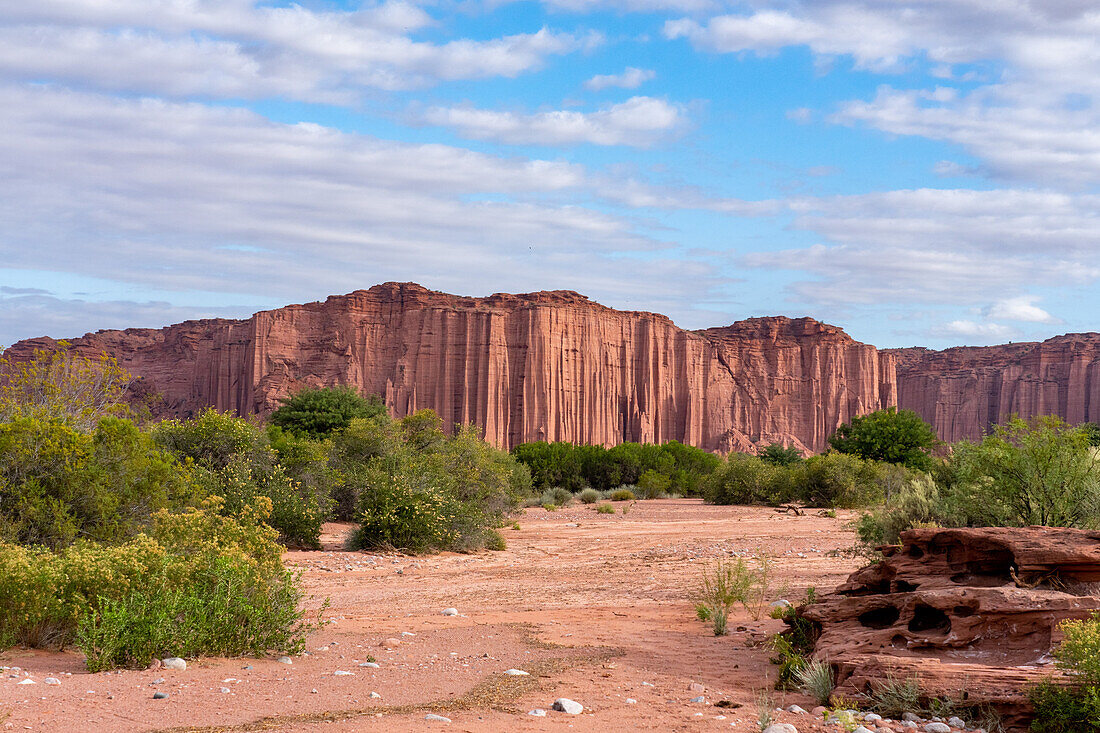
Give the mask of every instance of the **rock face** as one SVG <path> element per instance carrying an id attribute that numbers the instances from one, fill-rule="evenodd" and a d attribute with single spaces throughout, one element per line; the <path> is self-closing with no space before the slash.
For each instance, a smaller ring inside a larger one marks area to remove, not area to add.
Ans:
<path id="1" fill-rule="evenodd" d="M 687 332 L 658 314 L 612 310 L 568 290 L 472 298 L 433 292 L 414 284 L 389 283 L 318 302 L 260 312 L 245 320 L 194 320 L 160 329 L 102 331 L 69 341 L 76 350 L 93 355 L 106 351 L 140 379 L 138 392 L 154 398 L 155 415 L 186 417 L 208 406 L 243 414 L 264 414 L 277 407 L 279 399 L 303 387 L 348 384 L 382 396 L 395 417 L 428 407 L 437 411 L 447 425 L 473 422 L 484 429 L 486 438 L 502 448 L 537 439 L 611 445 L 624 441 L 662 442 L 676 440 L 717 452 L 744 451 L 776 441 L 808 451 L 821 450 L 836 427 L 856 415 L 893 405 L 916 410 L 935 426 L 942 439 L 976 438 L 1007 414 L 1059 414 L 1074 422 L 1099 419 L 1100 407 L 1100 334 L 1070 335 L 1039 343 L 931 352 L 924 349 L 880 350 L 853 340 L 840 329 L 808 318 L 754 318 L 721 328 Z M 15 344 L 6 354 L 19 360 L 56 343 L 44 337 Z"/>
<path id="2" fill-rule="evenodd" d="M 817 634 L 813 656 L 834 664 L 841 693 L 867 693 L 888 677 L 900 680 L 918 677 L 924 694 L 958 696 L 960 681 L 964 679 L 968 704 L 991 703 L 1015 726 L 1024 724 L 1028 718 L 1027 687 L 1057 673 L 1050 652 L 1061 641 L 1057 626 L 1062 620 L 1088 618 L 1100 605 L 1100 533 L 1073 529 L 1034 527 L 1012 528 L 917 529 L 902 533 L 902 545 L 882 548 L 885 561 L 861 569 L 818 603 L 797 609 L 800 616 L 810 621 Z"/>
<path id="3" fill-rule="evenodd" d="M 156 330 L 103 331 L 70 341 L 74 348 L 93 355 L 106 351 L 142 380 L 141 390 L 159 396 L 155 413 L 185 417 L 209 405 L 246 415 L 274 410 L 280 398 L 303 387 L 346 384 L 380 395 L 397 417 L 426 407 L 436 410 L 446 423 L 475 423 L 483 428 L 487 439 L 503 448 L 534 439 L 598 444 L 679 441 L 716 451 L 744 450 L 776 440 L 817 451 L 842 421 L 896 402 L 892 357 L 851 339 L 839 329 L 808 319 L 762 318 L 700 332 L 683 331 L 662 315 L 612 310 L 569 291 L 468 298 L 433 292 L 413 284 L 390 283 L 319 302 L 260 312 L 248 320 L 196 320 Z M 47 338 L 17 343 L 9 353 L 17 358 L 53 344 Z"/>
<path id="4" fill-rule="evenodd" d="M 1040 343 L 1022 343 L 988 347 L 960 347 L 938 352 L 922 348 L 883 350 L 895 358 L 899 407 L 914 410 L 933 426 L 941 439 L 949 442 L 978 438 L 992 426 L 1015 414 L 1025 417 L 1056 414 L 1072 424 L 1100 420 L 1100 333 L 1060 335 Z"/>

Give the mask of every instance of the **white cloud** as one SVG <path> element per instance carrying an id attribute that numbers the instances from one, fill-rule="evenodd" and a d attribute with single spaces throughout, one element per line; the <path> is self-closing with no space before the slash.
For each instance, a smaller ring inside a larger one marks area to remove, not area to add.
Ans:
<path id="1" fill-rule="evenodd" d="M 635 89 L 645 82 L 654 79 L 656 75 L 655 71 L 633 67 L 627 67 L 622 73 L 611 75 L 595 75 L 584 83 L 585 88 L 591 91 L 601 91 L 605 89 L 615 87 L 627 89 Z"/>
<path id="2" fill-rule="evenodd" d="M 952 337 L 963 338 L 973 342 L 1002 342 L 1016 336 L 1018 332 L 1012 328 L 1001 324 L 989 322 L 978 322 L 967 320 L 955 320 L 933 327 L 930 331 L 931 335 L 939 337 Z"/>
<path id="3" fill-rule="evenodd" d="M 794 227 L 814 232 L 831 243 L 796 249 L 748 254 L 743 261 L 750 266 L 783 269 L 806 273 L 811 278 L 790 284 L 791 294 L 805 302 L 834 305 L 852 304 L 935 303 L 978 306 L 1000 300 L 1003 294 L 1041 285 L 1060 286 L 1089 284 L 1100 277 L 1100 267 L 1095 262 L 1095 243 L 1100 240 L 1100 197 L 1052 192 L 1003 190 L 988 191 L 918 189 L 904 191 L 793 200 L 787 203 L 795 214 Z"/>
<path id="4" fill-rule="evenodd" d="M 839 57 L 850 57 L 856 67 L 884 73 L 907 70 L 930 62 L 932 75 L 949 83 L 982 82 L 972 89 L 957 89 L 949 85 L 920 90 L 883 87 L 873 99 L 849 101 L 829 120 L 844 124 L 864 124 L 893 135 L 914 135 L 956 144 L 983 161 L 981 172 L 1004 179 L 1079 190 L 1100 182 L 1100 35 L 1100 6 L 1085 2 L 991 2 L 987 0 L 917 0 L 900 4 L 881 0 L 815 0 L 811 2 L 750 1 L 745 12 L 719 15 L 703 21 L 692 18 L 669 20 L 664 27 L 666 38 L 685 38 L 700 49 L 717 52 L 770 54 L 791 46 L 808 46 L 822 69 Z M 967 64 L 977 64 L 986 71 L 966 70 Z"/>
<path id="5" fill-rule="evenodd" d="M 623 102 L 589 113 L 561 110 L 531 114 L 478 109 L 470 107 L 431 108 L 425 111 L 421 119 L 428 124 L 455 128 L 458 133 L 465 137 L 511 144 L 570 145 L 586 143 L 600 145 L 623 145 L 637 147 L 649 147 L 679 132 L 688 123 L 683 108 L 660 99 L 637 96 Z"/>
<path id="6" fill-rule="evenodd" d="M 570 53 L 599 43 L 598 34 L 574 35 L 546 29 L 487 40 L 460 39 L 439 43 L 414 40 L 410 35 L 434 22 L 421 8 L 402 2 L 389 2 L 355 11 L 314 11 L 300 6 L 266 7 L 250 1 L 166 0 L 141 3 L 119 0 L 97 3 L 95 8 L 77 1 L 45 0 L 10 9 L 0 20 L 0 76 L 31 81 L 47 79 L 104 90 L 146 93 L 176 97 L 259 98 L 274 96 L 341 104 L 356 101 L 367 87 L 390 90 L 424 87 L 441 81 L 515 76 L 542 67 L 547 57 Z"/>
<path id="7" fill-rule="evenodd" d="M 0 218 L 5 226 L 0 251 L 5 268 L 68 272 L 165 291 L 233 292 L 233 302 L 299 301 L 352 290 L 390 279 L 417 279 L 436 289 L 465 293 L 573 288 L 613 305 L 636 296 L 636 282 L 647 282 L 651 300 L 672 303 L 671 315 L 690 321 L 695 305 L 723 276 L 695 258 L 662 254 L 665 244 L 642 231 L 643 222 L 574 203 L 616 192 L 616 181 L 573 163 L 488 155 L 446 145 L 398 143 L 310 124 L 280 125 L 247 110 L 144 99 L 118 99 L 51 88 L 0 87 Z M 697 203 L 734 207 L 738 202 L 689 201 L 638 183 L 636 195 L 650 195 L 653 205 L 675 207 Z M 8 341 L 33 302 L 7 303 L 9 317 L 0 326 L 0 343 Z M 135 323 L 145 311 L 133 304 Z M 82 328 L 96 325 L 89 315 Z"/>
<path id="8" fill-rule="evenodd" d="M 987 318 L 1052 324 L 1062 322 L 1034 303 L 1040 298 L 1032 295 L 1023 295 L 1015 297 L 1002 299 L 994 303 L 982 312 Z"/>

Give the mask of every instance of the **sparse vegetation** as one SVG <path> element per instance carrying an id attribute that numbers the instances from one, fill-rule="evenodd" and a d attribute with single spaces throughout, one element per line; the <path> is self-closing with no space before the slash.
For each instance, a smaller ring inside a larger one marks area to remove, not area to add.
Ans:
<path id="1" fill-rule="evenodd" d="M 1059 667 L 1074 675 L 1073 685 L 1068 686 L 1057 685 L 1049 680 L 1030 690 L 1030 698 L 1036 713 L 1031 729 L 1040 733 L 1067 733 L 1081 731 L 1100 730 L 1100 614 L 1094 614 L 1090 619 L 1066 621 L 1060 625 L 1064 641 L 1053 651 Z"/>
<path id="2" fill-rule="evenodd" d="M 590 488 L 586 488 L 577 495 L 577 499 L 584 504 L 593 504 L 599 501 L 602 493 L 595 489 Z"/>
<path id="3" fill-rule="evenodd" d="M 747 610 L 754 619 L 759 619 L 770 590 L 770 561 L 763 555 L 755 568 L 749 566 L 741 557 L 734 560 L 720 560 L 704 570 L 696 608 L 697 616 L 702 620 L 710 620 L 715 636 L 721 636 L 727 634 L 728 616 L 734 606 L 739 604 Z"/>
<path id="4" fill-rule="evenodd" d="M 601 504 L 596 507 L 597 513 L 602 514 L 614 514 L 615 510 L 613 506 L 609 504 Z"/>
<path id="5" fill-rule="evenodd" d="M 820 705 L 826 705 L 829 701 L 835 685 L 832 667 L 827 662 L 819 660 L 810 660 L 793 671 L 794 681 L 802 692 L 812 698 Z"/>
<path id="6" fill-rule="evenodd" d="M 619 489 L 612 492 L 609 499 L 614 502 L 633 501 L 636 499 L 635 495 L 630 489 Z"/>

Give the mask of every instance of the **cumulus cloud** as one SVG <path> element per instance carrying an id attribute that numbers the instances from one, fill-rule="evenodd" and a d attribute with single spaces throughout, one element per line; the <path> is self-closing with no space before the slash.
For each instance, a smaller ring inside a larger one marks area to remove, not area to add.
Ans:
<path id="1" fill-rule="evenodd" d="M 655 71 L 633 67 L 629 67 L 619 74 L 594 76 L 585 82 L 584 87 L 591 91 L 601 91 L 605 89 L 615 87 L 627 89 L 635 89 L 645 82 L 654 79 L 656 75 Z"/>
<path id="2" fill-rule="evenodd" d="M 1100 62 L 1100 12 L 1093 4 L 1069 1 L 1062 3 L 1038 2 L 992 3 L 981 0 L 886 2 L 879 0 L 816 0 L 812 2 L 778 3 L 759 0 L 743 12 L 722 14 L 708 19 L 684 18 L 667 21 L 663 29 L 667 38 L 685 38 L 698 48 L 712 52 L 770 54 L 791 46 L 809 47 L 823 68 L 839 57 L 850 58 L 856 67 L 886 74 L 906 70 L 918 64 L 933 63 L 931 73 L 948 84 L 926 89 L 881 88 L 872 100 L 850 100 L 829 120 L 843 124 L 861 124 L 894 135 L 913 135 L 957 144 L 984 162 L 980 172 L 1014 181 L 1041 182 L 1044 186 L 1083 189 L 1100 181 L 1100 76 L 1094 72 Z M 969 64 L 985 65 L 988 72 L 953 71 Z M 971 89 L 951 87 L 959 82 L 980 82 Z M 798 111 L 791 119 L 804 120 Z"/>
<path id="3" fill-rule="evenodd" d="M 441 43 L 414 40 L 412 34 L 434 22 L 421 7 L 398 1 L 366 6 L 358 11 L 314 11 L 298 5 L 271 7 L 250 1 L 162 0 L 146 3 L 115 0 L 92 5 L 74 0 L 45 0 L 8 9 L 0 21 L 0 74 L 9 79 L 37 80 L 52 79 L 102 90 L 147 93 L 174 97 L 233 98 L 249 99 L 279 96 L 309 101 L 343 104 L 357 100 L 365 88 L 392 90 L 417 88 L 448 80 L 512 77 L 541 67 L 548 57 L 570 53 L 600 42 L 595 34 L 574 35 L 545 29 L 487 40 L 459 39 Z"/>
<path id="4" fill-rule="evenodd" d="M 1040 298 L 1032 295 L 1022 295 L 1020 296 L 998 300 L 982 312 L 988 318 L 1050 324 L 1062 322 L 1034 303 Z"/>
<path id="5" fill-rule="evenodd" d="M 585 143 L 599 145 L 622 145 L 636 147 L 649 147 L 679 132 L 688 123 L 684 109 L 661 99 L 637 95 L 624 102 L 592 112 L 558 110 L 533 114 L 479 109 L 471 107 L 437 107 L 426 110 L 421 119 L 428 124 L 455 128 L 458 133 L 465 137 L 511 144 L 568 145 Z"/>

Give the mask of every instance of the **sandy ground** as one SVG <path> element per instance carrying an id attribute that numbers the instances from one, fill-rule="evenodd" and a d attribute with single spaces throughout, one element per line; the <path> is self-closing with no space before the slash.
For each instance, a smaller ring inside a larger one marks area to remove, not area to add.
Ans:
<path id="1" fill-rule="evenodd" d="M 521 529 L 503 529 L 509 548 L 503 552 L 425 557 L 345 552 L 338 548 L 349 525 L 327 525 L 324 552 L 287 552 L 286 563 L 302 568 L 312 609 L 328 598 L 327 625 L 310 638 L 307 653 L 286 666 L 275 658 L 192 661 L 186 671 L 156 670 L 87 674 L 79 654 L 15 649 L 0 656 L 0 664 L 9 667 L 0 678 L 0 729 L 22 731 L 282 731 L 298 733 L 448 729 L 474 731 L 756 730 L 757 692 L 771 690 L 774 674 L 764 640 L 782 624 L 740 611 L 731 619 L 729 636 L 716 637 L 694 616 L 692 599 L 704 568 L 718 557 L 771 555 L 776 597 L 801 598 L 808 585 L 831 589 L 856 567 L 856 561 L 828 552 L 853 544 L 846 517 L 794 516 L 760 508 L 707 506 L 694 499 L 636 502 L 627 514 L 601 515 L 583 504 L 554 512 L 531 508 L 517 518 Z M 577 717 L 548 710 L 559 696 L 582 702 L 586 711 Z M 800 732 L 819 729 L 807 716 L 781 715 L 776 719 L 797 724 Z M 812 704 L 797 693 L 773 693 L 775 704 Z M 428 712 L 451 718 L 451 723 L 424 720 Z M 527 715 L 535 707 L 550 711 L 544 718 Z M 528 676 L 503 675 L 510 668 L 528 671 Z M 458 608 L 459 617 L 442 616 L 447 607 Z M 155 691 L 169 692 L 168 699 L 152 700 Z M 379 668 L 359 666 L 372 659 Z M 44 684 L 51 675 L 62 684 Z"/>

